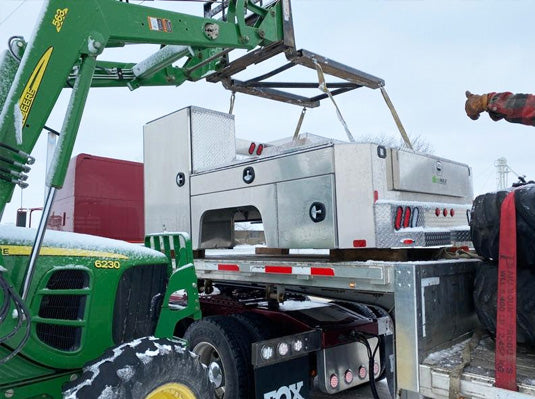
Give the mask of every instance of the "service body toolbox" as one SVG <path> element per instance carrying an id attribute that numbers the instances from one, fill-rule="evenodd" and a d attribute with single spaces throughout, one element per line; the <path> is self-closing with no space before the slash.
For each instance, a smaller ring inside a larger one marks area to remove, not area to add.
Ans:
<path id="1" fill-rule="evenodd" d="M 214 248 L 231 248 L 234 244 L 234 221 L 262 221 L 267 245 L 274 248 L 351 248 L 374 247 L 381 248 L 448 245 L 454 242 L 468 241 L 468 215 L 472 198 L 471 169 L 466 165 L 425 154 L 395 149 L 372 143 L 346 143 L 307 134 L 299 138 L 264 144 L 253 143 L 242 152 L 242 141 L 236 141 L 234 131 L 234 116 L 196 107 L 188 107 L 148 123 L 144 129 L 145 220 L 147 233 L 162 231 L 188 231 L 192 237 L 193 249 Z"/>

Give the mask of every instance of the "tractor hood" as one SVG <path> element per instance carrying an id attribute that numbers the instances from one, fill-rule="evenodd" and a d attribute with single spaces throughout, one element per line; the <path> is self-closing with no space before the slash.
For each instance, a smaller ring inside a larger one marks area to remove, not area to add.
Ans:
<path id="1" fill-rule="evenodd" d="M 123 241 L 77 233 L 67 232 L 62 232 L 47 230 L 40 253 L 43 254 L 53 254 L 50 252 L 60 252 L 64 255 L 73 256 L 118 257 L 131 259 L 150 258 L 159 263 L 159 261 L 166 262 L 167 258 L 164 254 L 145 247 L 141 245 L 133 244 Z M 36 233 L 35 229 L 24 228 L 12 226 L 6 226 L 4 225 L 0 227 L 0 250 L 3 255 L 29 255 Z"/>

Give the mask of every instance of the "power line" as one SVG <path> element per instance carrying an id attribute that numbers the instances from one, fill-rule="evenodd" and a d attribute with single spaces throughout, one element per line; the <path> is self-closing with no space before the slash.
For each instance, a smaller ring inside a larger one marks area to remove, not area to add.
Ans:
<path id="1" fill-rule="evenodd" d="M 4 23 L 20 8 L 27 0 L 22 0 L 22 2 L 10 13 L 1 21 L 0 22 L 0 26 Z"/>

